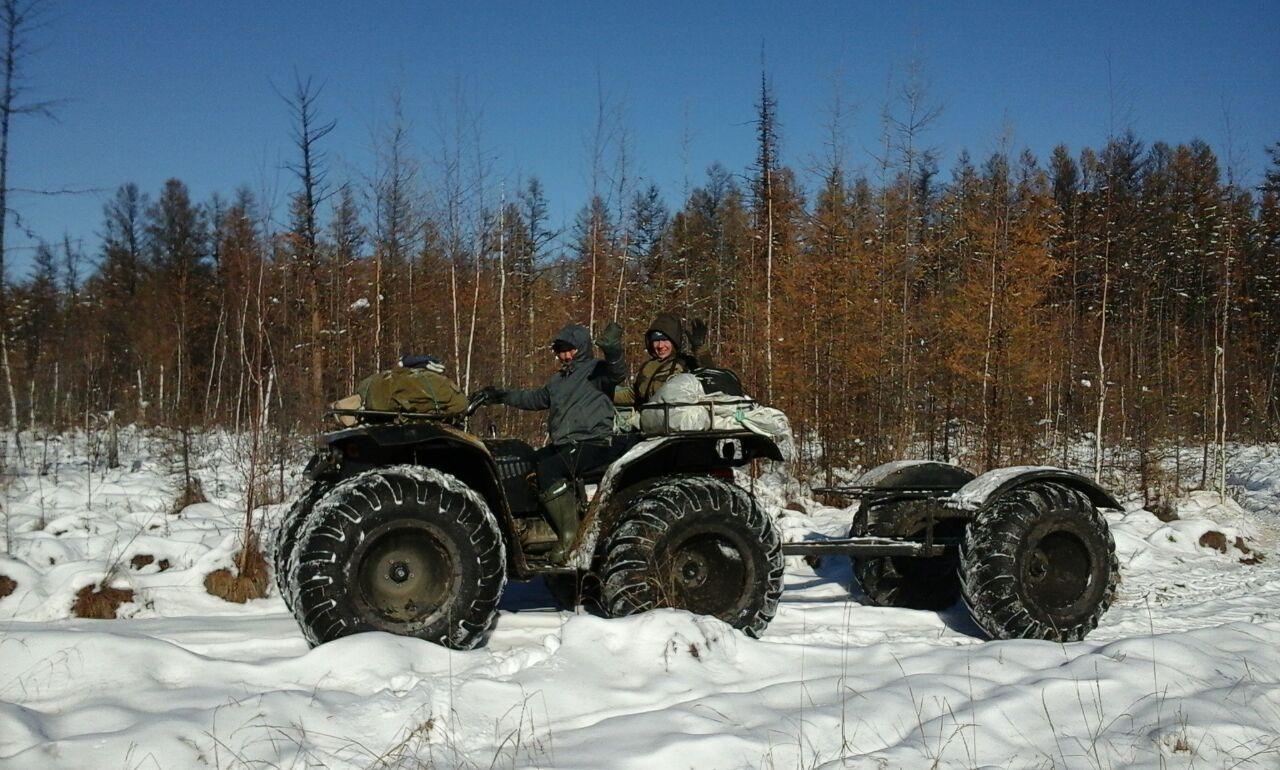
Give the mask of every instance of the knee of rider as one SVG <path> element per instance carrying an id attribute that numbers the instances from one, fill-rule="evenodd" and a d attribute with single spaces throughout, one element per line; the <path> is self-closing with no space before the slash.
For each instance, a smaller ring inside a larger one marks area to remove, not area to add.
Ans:
<path id="1" fill-rule="evenodd" d="M 559 497 L 569 491 L 569 483 L 567 479 L 561 478 L 562 479 L 552 480 L 544 486 L 542 494 L 543 499 L 548 501 Z"/>

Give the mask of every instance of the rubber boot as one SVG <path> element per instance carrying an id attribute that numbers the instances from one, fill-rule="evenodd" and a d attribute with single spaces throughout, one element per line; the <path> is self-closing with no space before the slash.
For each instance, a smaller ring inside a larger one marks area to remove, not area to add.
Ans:
<path id="1" fill-rule="evenodd" d="M 558 542 L 548 554 L 549 560 L 556 564 L 563 564 L 577 533 L 579 522 L 578 502 L 572 486 L 562 481 L 543 494 L 541 499 L 550 521 L 558 536 Z"/>

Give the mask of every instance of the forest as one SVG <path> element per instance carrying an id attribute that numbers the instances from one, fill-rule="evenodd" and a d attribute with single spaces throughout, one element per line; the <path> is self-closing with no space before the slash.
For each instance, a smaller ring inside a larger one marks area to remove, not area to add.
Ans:
<path id="1" fill-rule="evenodd" d="M 1011 464 L 1054 464 L 1129 475 L 1148 499 L 1168 496 L 1183 477 L 1212 486 L 1223 471 L 1229 441 L 1275 441 L 1280 414 L 1280 142 L 1258 186 L 1245 187 L 1204 141 L 1171 144 L 1119 130 L 1100 147 L 1056 147 L 1046 159 L 1004 143 L 987 157 L 940 158 L 922 136 L 927 112 L 908 95 L 882 118 L 882 147 L 853 160 L 833 142 L 822 162 L 802 170 L 785 162 L 774 95 L 763 78 L 755 110 L 756 160 L 746 169 L 712 165 L 685 191 L 662 190 L 617 161 L 608 137 L 596 136 L 593 192 L 571 224 L 560 230 L 549 219 L 547 193 L 535 175 L 500 183 L 463 131 L 430 168 L 411 144 L 398 111 L 379 141 L 377 165 L 358 181 L 339 181 L 330 167 L 322 89 L 301 78 L 283 100 L 294 125 L 288 211 L 276 216 L 249 188 L 198 202 L 176 177 L 153 191 L 122 183 L 104 206 L 98 247 L 87 252 L 69 241 L 40 243 L 28 272 L 0 284 L 0 423 L 8 430 L 132 423 L 192 430 L 261 428 L 282 446 L 322 431 L 324 406 L 405 354 L 436 353 L 463 389 L 539 384 L 554 368 L 548 338 L 564 322 L 623 324 L 632 371 L 645 358 L 642 335 L 652 315 L 665 310 L 708 321 L 714 362 L 739 373 L 751 395 L 788 413 L 802 453 L 800 472 L 820 473 L 912 455 L 958 461 L 977 470 Z M 539 416 L 489 409 L 471 427 L 539 438 Z"/>

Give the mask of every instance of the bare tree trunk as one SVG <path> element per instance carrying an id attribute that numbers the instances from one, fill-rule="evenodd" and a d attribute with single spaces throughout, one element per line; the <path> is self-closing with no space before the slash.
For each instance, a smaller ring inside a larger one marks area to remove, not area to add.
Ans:
<path id="1" fill-rule="evenodd" d="M 459 310 L 457 274 L 457 261 L 456 254 L 450 256 L 450 272 L 451 316 L 451 324 L 453 339 L 454 357 L 455 367 L 461 363 L 461 348 Z"/>
<path id="2" fill-rule="evenodd" d="M 504 383 L 508 381 L 507 318 L 505 294 L 507 277 L 505 263 L 505 234 L 506 218 L 505 186 L 503 186 L 500 195 L 499 235 L 498 248 L 498 271 L 499 275 L 498 298 L 498 308 L 500 332 L 499 363 L 500 382 Z"/>
<path id="3" fill-rule="evenodd" d="M 375 249 L 374 264 L 374 305 L 375 309 L 374 344 L 373 348 L 374 354 L 373 368 L 377 369 L 383 359 L 382 340 L 383 325 L 384 321 L 382 301 L 383 291 L 383 261 L 381 249 Z"/>
<path id="4" fill-rule="evenodd" d="M 15 447 L 20 465 L 25 465 L 20 433 L 21 429 L 18 419 L 16 395 L 14 390 L 12 372 L 9 359 L 7 340 L 7 334 L 0 328 L 0 362 L 3 366 L 6 389 L 9 401 L 9 424 L 14 434 Z"/>
<path id="5" fill-rule="evenodd" d="M 227 317 L 226 306 L 219 308 L 218 322 L 214 336 L 209 377 L 206 384 L 206 391 L 204 399 L 204 411 L 206 415 L 210 415 L 210 400 L 214 399 L 214 408 L 212 412 L 216 413 L 220 401 L 221 393 L 220 378 L 226 345 L 224 344 L 225 328 Z M 216 399 L 214 395 L 216 386 Z"/>
<path id="6" fill-rule="evenodd" d="M 993 248 L 990 267 L 989 289 L 986 333 L 984 343 L 982 386 L 982 404 L 981 433 L 983 445 L 984 470 L 990 469 L 994 464 L 991 436 L 991 400 L 988 395 L 992 387 L 992 356 L 996 310 L 997 274 L 998 263 L 997 258 L 998 248 Z"/>
<path id="7" fill-rule="evenodd" d="M 774 371 L 772 353 L 774 345 L 773 322 L 773 271 L 774 219 L 772 189 L 771 182 L 766 181 L 766 198 L 767 224 L 766 247 L 766 339 L 764 347 L 766 372 L 766 402 L 771 402 L 773 398 L 773 375 Z"/>
<path id="8" fill-rule="evenodd" d="M 481 270 L 482 262 L 481 255 L 478 251 L 475 257 L 475 265 L 473 283 L 473 292 L 467 346 L 465 372 L 463 380 L 463 391 L 470 391 L 470 383 L 474 346 L 475 335 L 477 323 L 479 295 L 482 275 Z M 477 242 L 483 244 L 484 240 L 482 232 Z"/>
<path id="9" fill-rule="evenodd" d="M 1215 351 L 1215 438 L 1217 446 L 1217 487 L 1220 497 L 1226 497 L 1227 434 L 1227 349 L 1230 327 L 1229 323 L 1231 294 L 1231 272 L 1234 226 L 1229 221 L 1223 263 L 1223 288 L 1221 306 L 1221 318 Z M 1227 216 L 1234 216 L 1228 206 Z"/>
<path id="10" fill-rule="evenodd" d="M 597 254 L 598 244 L 598 231 L 599 225 L 597 213 L 593 210 L 591 214 L 590 243 L 590 275 L 588 329 L 595 329 L 596 292 L 598 271 L 598 258 Z"/>
<path id="11" fill-rule="evenodd" d="M 139 417 L 139 421 L 145 423 L 147 404 L 144 393 L 143 378 L 141 368 L 136 369 L 137 391 L 137 404 Z"/>
<path id="12" fill-rule="evenodd" d="M 1101 482 L 1104 446 L 1103 433 L 1107 390 L 1105 348 L 1109 287 L 1109 238 L 1104 248 L 1103 287 L 1100 310 L 1100 327 L 1097 351 L 1098 375 L 1098 392 L 1094 444 L 1094 481 Z"/>

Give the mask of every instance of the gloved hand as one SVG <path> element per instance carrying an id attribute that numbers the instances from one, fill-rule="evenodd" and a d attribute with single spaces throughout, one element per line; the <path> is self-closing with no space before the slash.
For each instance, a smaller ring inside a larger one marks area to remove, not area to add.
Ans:
<path id="1" fill-rule="evenodd" d="M 611 322 L 605 326 L 605 328 L 595 343 L 608 357 L 612 358 L 621 354 L 622 348 L 623 327 L 619 324 L 615 322 Z"/>
<path id="2" fill-rule="evenodd" d="M 497 404 L 503 404 L 507 395 L 507 390 L 494 386 L 486 386 L 473 395 L 480 396 L 486 403 Z"/>
<path id="3" fill-rule="evenodd" d="M 695 319 L 691 322 L 688 336 L 691 349 L 695 350 L 703 347 L 706 341 L 708 330 L 707 322 L 703 319 Z"/>

